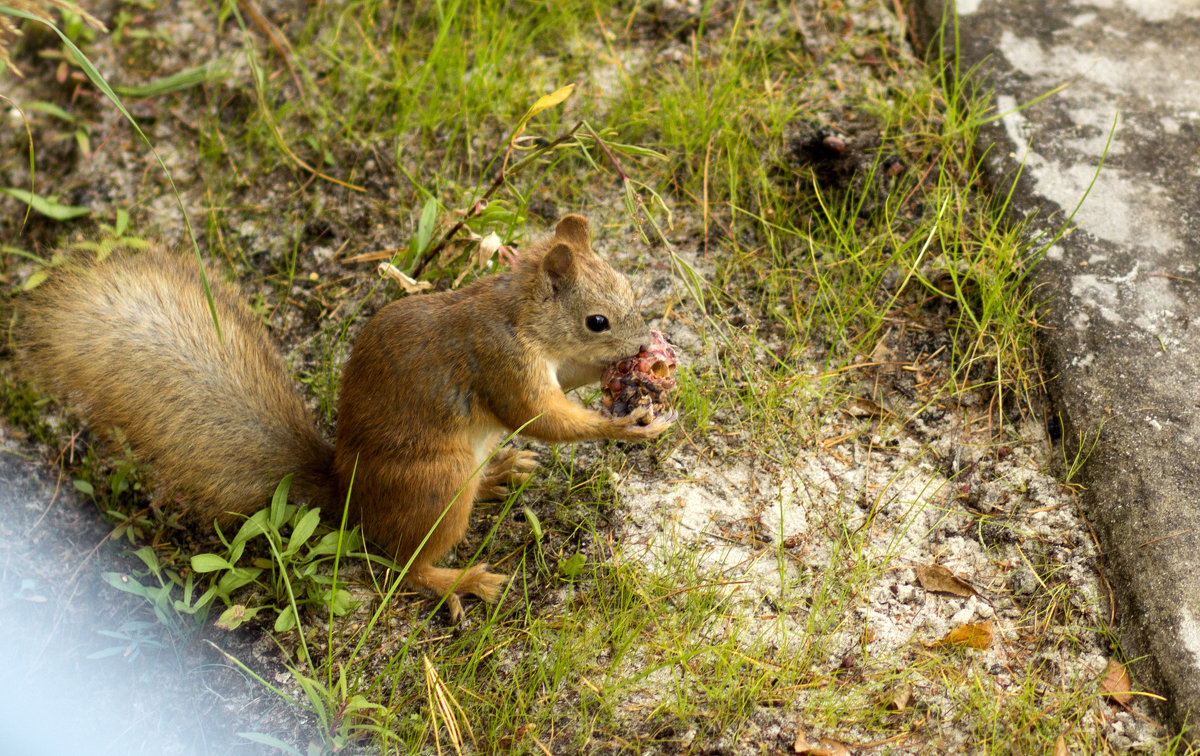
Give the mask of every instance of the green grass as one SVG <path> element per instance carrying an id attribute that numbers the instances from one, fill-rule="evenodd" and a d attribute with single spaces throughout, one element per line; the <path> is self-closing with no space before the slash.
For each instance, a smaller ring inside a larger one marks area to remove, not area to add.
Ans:
<path id="1" fill-rule="evenodd" d="M 297 581 L 303 635 L 270 629 L 299 685 L 275 691 L 318 714 L 317 752 L 364 741 L 387 753 L 453 751 L 456 737 L 483 753 L 787 751 L 797 729 L 875 746 L 881 754 L 963 749 L 991 753 L 1050 753 L 1060 733 L 1073 752 L 1112 751 L 1093 676 L 1063 676 L 1042 661 L 1047 652 L 1076 653 L 1079 634 L 1103 632 L 1093 597 L 1076 595 L 1053 548 L 1029 553 L 1036 579 L 1010 646 L 1025 663 L 1001 686 L 992 662 L 918 634 L 900 647 L 876 653 L 864 615 L 872 590 L 895 571 L 912 569 L 911 543 L 938 543 L 962 512 L 960 491 L 977 473 L 949 470 L 909 492 L 906 481 L 937 462 L 936 440 L 911 437 L 912 423 L 932 412 L 957 414 L 988 429 L 961 442 L 987 452 L 1021 443 L 1016 428 L 1041 385 L 1033 352 L 1039 298 L 1026 279 L 1041 250 L 1002 218 L 1008 198 L 985 193 L 971 144 L 988 111 L 987 94 L 916 58 L 888 27 L 852 23 L 854 13 L 888 14 L 870 3 L 824 6 L 810 19 L 793 9 L 711 1 L 695 16 L 649 4 L 448 2 L 409 5 L 363 0 L 256 19 L 239 4 L 183 6 L 221 46 L 210 61 L 196 39 L 163 39 L 157 32 L 174 11 L 154 6 L 123 16 L 119 41 L 98 34 L 84 52 L 110 61 L 142 108 L 169 122 L 155 146 L 174 155 L 180 201 L 193 210 L 200 247 L 234 273 L 286 344 L 294 369 L 331 425 L 339 366 L 361 317 L 398 292 L 373 278 L 374 264 L 390 257 L 404 268 L 484 193 L 504 160 L 509 139 L 536 98 L 571 83 L 572 98 L 531 118 L 525 135 L 551 141 L 583 120 L 603 136 L 612 156 L 584 131 L 510 178 L 493 199 L 500 211 L 469 219 L 473 231 L 520 242 L 528 227 L 573 209 L 589 213 L 623 269 L 647 286 L 674 269 L 667 252 L 677 252 L 705 276 L 702 302 L 682 285 L 648 294 L 648 308 L 696 339 L 679 379 L 680 433 L 654 447 L 553 448 L 534 482 L 506 505 L 479 507 L 477 525 L 451 562 L 461 565 L 476 552 L 514 577 L 499 606 L 470 605 L 467 625 L 450 629 L 431 600 L 392 592 L 394 572 L 347 557 L 338 567 L 361 605 L 344 618 L 311 608 L 324 583 Z M 665 463 L 674 455 L 718 475 L 746 461 L 755 470 L 856 463 L 765 504 L 757 522 L 732 522 L 716 541 L 771 575 L 718 569 L 679 532 L 651 558 L 637 550 L 629 517 L 623 479 L 651 480 L 668 512 L 693 474 Z M 91 201 L 94 218 L 131 218 L 129 236 L 187 237 L 176 221 L 151 208 L 168 185 L 144 155 L 133 195 Z M 797 145 L 823 127 L 844 134 L 859 157 L 853 176 L 839 183 L 796 161 Z M 139 498 L 108 490 L 119 476 L 89 463 L 76 474 L 106 509 L 125 496 L 124 537 L 156 541 L 171 527 L 137 513 Z M 163 547 L 138 579 L 182 592 L 193 553 Z M 77 226 L 36 218 L 30 227 L 4 220 L 19 245 L 43 251 Z M 44 441 L 50 438 L 28 393 L 4 377 L 5 412 Z M 44 154 L 80 125 L 26 108 L 36 147 Z M 1024 545 L 1042 537 L 996 513 L 972 515 L 976 534 L 1002 532 Z M 39 194 L 82 195 L 78 178 L 40 164 Z M 269 604 L 287 612 L 286 577 L 309 562 L 279 556 Z M 426 275 L 443 287 L 469 267 L 464 254 L 438 259 Z M 808 528 L 791 548 L 760 533 L 786 535 L 792 508 L 806 508 Z M 913 370 L 907 393 L 879 388 L 900 364 Z M 26 152 L 0 154 L 0 176 L 17 176 Z M 918 702 L 894 712 L 884 702 L 906 684 Z M 26 260 L 7 254 L 3 269 L 13 285 Z M 168 619 L 178 593 L 147 598 Z M 72 100 L 59 89 L 46 96 L 66 109 Z M 1190 752 L 1172 741 L 1157 746 L 1164 753 Z"/>

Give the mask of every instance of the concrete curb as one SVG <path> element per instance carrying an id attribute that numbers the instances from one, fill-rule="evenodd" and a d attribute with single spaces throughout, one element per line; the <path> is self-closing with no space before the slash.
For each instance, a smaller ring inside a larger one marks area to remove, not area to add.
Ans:
<path id="1" fill-rule="evenodd" d="M 1030 218 L 1033 231 L 1053 234 L 1086 194 L 1073 223 L 1077 229 L 1052 246 L 1033 274 L 1043 308 L 1045 367 L 1068 458 L 1086 458 L 1075 479 L 1086 487 L 1082 500 L 1103 552 L 1105 572 L 1113 590 L 1121 644 L 1139 688 L 1163 696 L 1162 715 L 1176 730 L 1200 720 L 1200 111 L 1200 6 L 1191 0 L 1106 0 L 1087 3 L 1069 0 L 960 0 L 945 36 L 947 60 L 955 60 L 953 21 L 957 21 L 959 71 L 976 66 L 1002 117 L 984 128 L 978 141 L 988 179 L 1004 192 L 1016 182 L 1010 210 L 1016 219 Z M 943 0 L 917 0 L 917 28 L 924 40 L 935 40 L 943 15 Z M 1191 727 L 1190 739 L 1200 744 L 1200 727 Z"/>

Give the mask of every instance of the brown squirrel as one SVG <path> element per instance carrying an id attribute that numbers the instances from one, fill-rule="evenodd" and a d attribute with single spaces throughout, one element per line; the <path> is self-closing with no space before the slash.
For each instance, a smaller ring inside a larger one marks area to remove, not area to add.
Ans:
<path id="1" fill-rule="evenodd" d="M 651 340 L 627 280 L 592 252 L 587 220 L 567 214 L 550 236 L 525 248 L 509 272 L 487 276 L 460 290 L 402 298 L 381 308 L 361 330 L 341 378 L 336 448 L 320 437 L 280 355 L 236 287 L 213 281 L 213 294 L 221 330 L 218 338 L 194 260 L 164 249 L 68 265 L 35 290 L 23 307 L 19 342 L 28 371 L 35 381 L 73 405 L 93 428 L 127 442 L 200 521 L 229 523 L 264 506 L 282 477 L 293 473 L 292 496 L 337 513 L 349 493 L 350 517 L 401 566 L 420 548 L 404 578 L 409 585 L 445 596 L 453 618 L 461 617 L 460 593 L 494 601 L 506 578 L 479 564 L 463 571 L 432 566 L 464 534 L 474 501 L 502 498 L 537 465 L 533 452 L 501 449 L 484 465 L 502 436 L 512 430 L 547 442 L 655 438 L 669 427 L 675 415 L 608 417 L 569 401 L 564 391 L 599 380 L 604 365 L 639 352 Z"/>

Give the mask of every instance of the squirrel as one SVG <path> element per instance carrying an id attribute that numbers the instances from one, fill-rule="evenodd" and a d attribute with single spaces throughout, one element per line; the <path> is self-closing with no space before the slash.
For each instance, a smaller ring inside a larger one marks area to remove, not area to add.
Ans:
<path id="1" fill-rule="evenodd" d="M 643 411 L 612 418 L 568 400 L 564 391 L 598 381 L 605 365 L 643 350 L 651 339 L 628 280 L 593 252 L 586 218 L 567 214 L 549 236 L 526 246 L 508 272 L 485 276 L 462 289 L 405 297 L 381 307 L 359 333 L 341 377 L 335 445 L 322 439 L 279 352 L 237 288 L 211 278 L 219 331 L 214 327 L 197 262 L 159 245 L 141 254 L 114 254 L 100 262 L 71 262 L 36 289 L 22 307 L 18 345 L 32 381 L 71 404 L 93 429 L 127 444 L 182 501 L 187 513 L 205 524 L 230 523 L 263 507 L 284 475 L 293 474 L 292 497 L 337 512 L 348 499 L 349 517 L 400 566 L 413 559 L 403 578 L 407 585 L 444 596 L 453 620 L 462 618 L 461 594 L 495 602 L 507 578 L 481 564 L 462 570 L 433 566 L 464 535 L 474 501 L 500 499 L 529 476 L 538 461 L 534 452 L 494 447 L 511 430 L 546 442 L 653 439 L 675 422 L 674 412 L 654 417 Z"/>

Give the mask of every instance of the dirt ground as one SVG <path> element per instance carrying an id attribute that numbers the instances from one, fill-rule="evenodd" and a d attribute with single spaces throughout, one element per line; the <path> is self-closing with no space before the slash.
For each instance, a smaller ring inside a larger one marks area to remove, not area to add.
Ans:
<path id="1" fill-rule="evenodd" d="M 847 743 L 855 753 L 972 753 L 982 723 L 963 718 L 955 685 L 981 685 L 966 668 L 986 670 L 978 697 L 1017 695 L 1037 668 L 1036 686 L 1070 691 L 1103 675 L 1112 650 L 1107 628 L 1108 598 L 1099 556 L 1047 432 L 1045 413 L 1028 412 L 1000 428 L 988 399 L 967 394 L 949 398 L 928 394 L 929 378 L 948 370 L 933 312 L 927 321 L 897 325 L 854 374 L 851 397 L 822 395 L 818 355 L 796 367 L 813 388 L 793 394 L 782 412 L 795 423 L 763 444 L 721 431 L 734 419 L 715 414 L 708 428 L 683 428 L 667 457 L 633 455 L 617 481 L 618 512 L 605 523 L 614 559 L 668 578 L 678 573 L 720 588 L 720 611 L 714 614 L 714 635 L 735 624 L 745 646 L 811 650 L 816 675 L 836 682 L 791 692 L 791 703 L 760 707 L 736 736 L 710 741 L 699 727 L 675 733 L 673 746 L 650 746 L 643 752 L 798 753 L 798 731 Z M 234 633 L 213 631 L 180 646 L 143 601 L 109 587 L 101 574 L 138 568 L 125 543 L 113 543 L 102 514 L 55 474 L 58 448 L 24 429 L 0 428 L 5 496 L 0 523 L 0 667 L 18 671 L 0 704 L 0 740 L 29 744 L 27 753 L 273 753 L 277 750 L 236 737 L 238 732 L 270 733 L 302 749 L 313 720 L 226 663 L 211 641 L 290 692 L 298 688 L 270 658 L 278 650 L 251 627 Z M 92 134 L 104 135 L 84 161 L 68 140 L 38 144 L 39 185 L 57 187 L 63 199 L 110 219 L 120 197 L 140 197 L 139 228 L 176 245 L 183 237 L 173 199 L 116 114 L 94 102 Z M 907 689 L 922 723 L 896 742 L 878 744 L 866 730 L 797 722 L 795 708 L 832 696 L 890 696 L 890 680 Z M 657 323 L 679 348 L 684 372 L 721 363 L 721 350 L 738 349 L 764 362 L 773 345 L 749 324 L 716 334 L 696 312 L 683 311 Z M 188 112 L 156 113 L 148 100 L 133 103 L 189 206 L 205 205 L 190 153 L 195 147 Z M 1156 752 L 1165 733 L 1140 702 L 1120 707 L 1098 697 L 1078 727 L 1089 729 L 1110 752 Z M 228 208 L 216 235 L 256 241 L 263 261 L 294 242 L 271 231 L 272 219 L 289 213 L 286 187 L 243 187 L 246 204 Z M 388 190 L 364 200 L 330 190 L 330 225 L 352 228 L 359 249 L 400 248 L 409 231 L 376 222 Z M 63 233 L 63 225 L 25 213 L 17 200 L 0 196 L 4 232 L 20 247 L 44 253 Z M 328 228 L 311 227 L 305 243 L 312 247 L 293 291 L 297 302 L 314 302 L 308 276 L 327 281 L 350 279 L 332 247 L 319 241 Z M 297 368 L 315 363 L 318 320 L 339 315 L 338 307 L 290 308 L 283 327 Z M 632 253 L 619 264 L 641 269 L 643 301 L 651 308 L 679 291 L 668 267 Z M 671 669 L 649 675 L 634 688 L 623 712 L 633 733 L 673 681 Z M 963 678 L 947 682 L 946 664 L 930 662 L 963 626 L 988 634 L 989 642 L 963 659 Z M 28 186 L 20 115 L 10 108 L 0 186 Z M 704 272 L 700 219 L 676 206 L 678 252 Z M 40 86 L 54 86 L 52 72 L 37 68 L 24 81 L 4 80 L 12 102 L 33 101 Z M 810 602 L 807 613 L 787 608 L 797 594 L 830 597 L 829 606 L 854 606 L 840 616 Z M 615 204 L 591 208 L 598 228 L 622 224 Z M 183 14 L 170 27 L 177 42 L 205 22 Z M 18 287 L 31 266 L 10 257 L 5 286 Z M 620 259 L 629 239 L 598 241 L 599 252 Z M 59 727 L 46 713 L 70 711 L 76 726 Z M 193 59 L 204 60 L 208 36 L 197 32 Z"/>

